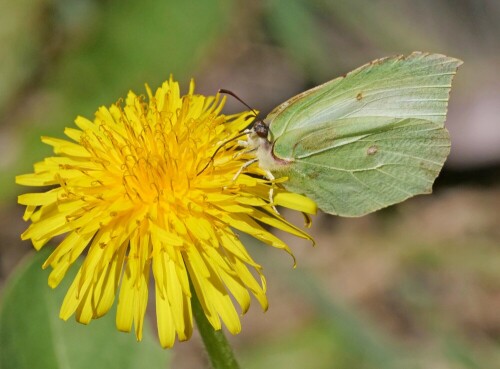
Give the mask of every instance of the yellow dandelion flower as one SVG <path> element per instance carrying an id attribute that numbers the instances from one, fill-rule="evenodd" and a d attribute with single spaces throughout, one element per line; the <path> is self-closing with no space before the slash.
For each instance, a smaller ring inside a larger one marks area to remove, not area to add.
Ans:
<path id="1" fill-rule="evenodd" d="M 148 300 L 148 286 L 151 275 L 154 281 L 158 333 L 162 346 L 171 348 L 176 338 L 187 341 L 192 332 L 191 294 L 196 293 L 207 319 L 215 329 L 220 329 L 222 322 L 234 335 L 242 329 L 235 302 L 245 314 L 253 294 L 263 309 L 267 309 L 266 284 L 260 266 L 250 256 L 238 238 L 238 232 L 244 232 L 267 244 L 290 252 L 287 245 L 263 227 L 267 225 L 310 240 L 308 235 L 284 219 L 270 204 L 269 191 L 274 188 L 274 203 L 306 213 L 315 213 L 316 207 L 312 201 L 299 195 L 287 192 L 276 183 L 265 179 L 265 173 L 256 165 L 251 165 L 236 176 L 242 166 L 256 156 L 239 145 L 236 138 L 254 117 L 250 112 L 227 116 L 220 114 L 225 101 L 219 95 L 207 97 L 195 94 L 193 81 L 187 95 L 181 96 L 178 83 L 170 79 L 153 93 L 147 86 L 147 99 L 129 92 L 124 104 L 98 108 L 93 122 L 79 116 L 75 122 L 78 129 L 66 128 L 65 133 L 71 140 L 43 137 L 41 141 L 52 146 L 56 155 L 36 164 L 33 173 L 16 177 L 17 183 L 29 186 L 54 186 L 45 193 L 30 193 L 19 196 L 19 203 L 27 206 L 24 219 L 32 222 L 21 238 L 30 239 L 38 250 L 57 235 L 67 234 L 43 265 L 52 268 L 48 284 L 55 289 L 74 261 L 86 251 L 86 256 L 62 304 L 59 317 L 66 320 L 74 313 L 78 322 L 86 324 L 109 311 L 118 293 L 117 329 L 129 332 L 134 324 L 137 340 L 141 339 L 143 322 Z"/>

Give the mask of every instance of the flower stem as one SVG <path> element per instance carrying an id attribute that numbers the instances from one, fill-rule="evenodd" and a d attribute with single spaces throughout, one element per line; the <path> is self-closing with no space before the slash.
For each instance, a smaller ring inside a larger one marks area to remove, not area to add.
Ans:
<path id="1" fill-rule="evenodd" d="M 236 360 L 231 347 L 228 342 L 222 330 L 215 330 L 207 319 L 195 292 L 192 295 L 192 307 L 194 318 L 208 354 L 211 365 L 213 369 L 239 369 L 239 366 Z"/>

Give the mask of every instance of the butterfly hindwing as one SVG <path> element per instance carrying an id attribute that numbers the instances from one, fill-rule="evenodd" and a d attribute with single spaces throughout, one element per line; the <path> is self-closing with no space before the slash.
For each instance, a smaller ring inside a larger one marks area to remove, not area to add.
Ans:
<path id="1" fill-rule="evenodd" d="M 302 133 L 301 138 L 296 136 L 297 130 L 285 133 L 275 141 L 273 152 L 279 159 L 284 159 L 289 163 L 275 170 L 275 175 L 289 177 L 283 185 L 289 190 L 304 194 L 313 199 L 324 212 L 344 216 L 359 216 L 399 202 L 417 194 L 431 192 L 433 182 L 439 173 L 450 149 L 449 136 L 445 128 L 434 122 L 426 120 L 410 118 L 352 118 L 337 122 L 335 129 L 327 125 Z M 323 131 L 330 132 L 329 137 Z"/>

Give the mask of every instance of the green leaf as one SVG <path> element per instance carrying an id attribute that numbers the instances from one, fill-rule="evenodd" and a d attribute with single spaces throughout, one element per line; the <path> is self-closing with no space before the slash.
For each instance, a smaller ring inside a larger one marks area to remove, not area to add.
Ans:
<path id="1" fill-rule="evenodd" d="M 44 250 L 25 261 L 7 283 L 4 293 L 0 315 L 0 368 L 5 369 L 86 369 L 91 368 L 122 369 L 143 367 L 148 368 L 166 368 L 169 360 L 169 352 L 162 350 L 146 323 L 142 342 L 136 342 L 134 334 L 118 332 L 114 322 L 115 312 L 111 311 L 104 317 L 93 322 L 87 327 L 72 320 L 65 322 L 58 318 L 60 305 L 73 275 L 68 275 L 56 290 L 52 290 L 47 284 L 48 271 L 41 270 L 41 266 L 50 250 Z M 78 268 L 73 267 L 73 272 Z"/>

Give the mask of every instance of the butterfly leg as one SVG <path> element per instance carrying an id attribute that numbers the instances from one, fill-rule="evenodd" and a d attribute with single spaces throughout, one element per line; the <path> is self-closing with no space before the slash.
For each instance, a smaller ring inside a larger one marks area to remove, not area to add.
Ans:
<path id="1" fill-rule="evenodd" d="M 248 141 L 244 140 L 239 140 L 237 141 L 239 146 L 244 147 L 249 147 L 250 145 L 250 143 Z"/>
<path id="2" fill-rule="evenodd" d="M 258 159 L 256 158 L 251 160 L 250 160 L 243 164 L 238 171 L 234 176 L 232 180 L 233 182 L 236 181 L 236 180 L 242 172 L 242 171 L 254 163 L 258 161 Z"/>
<path id="3" fill-rule="evenodd" d="M 269 191 L 269 200 L 271 205 L 273 209 L 278 215 L 280 214 L 275 205 L 274 204 L 274 188 L 272 185 Z M 268 180 L 273 181 L 275 180 L 275 178 L 273 174 L 268 170 L 266 170 L 266 176 Z"/>
<path id="4" fill-rule="evenodd" d="M 254 163 L 258 161 L 258 157 L 254 159 L 250 160 L 243 164 L 238 171 L 234 176 L 232 180 L 234 183 L 239 176 L 243 171 L 245 169 Z M 280 214 L 274 204 L 274 188 L 272 185 L 269 191 L 269 201 L 274 211 L 278 214 Z M 275 178 L 272 173 L 268 170 L 266 170 L 266 178 L 271 182 L 275 180 Z"/>

